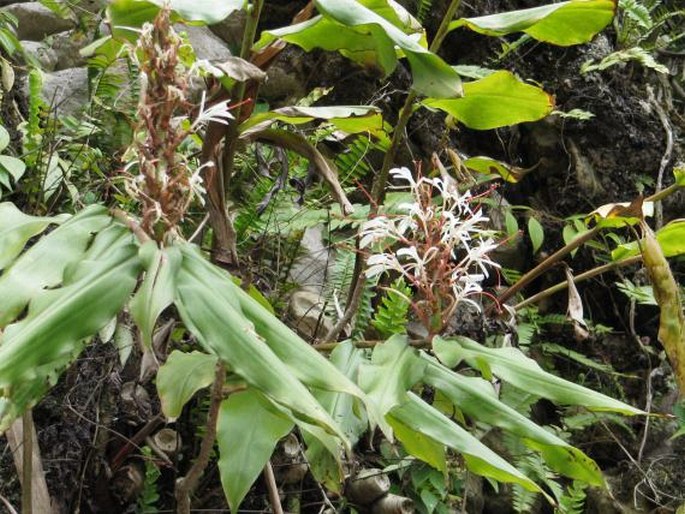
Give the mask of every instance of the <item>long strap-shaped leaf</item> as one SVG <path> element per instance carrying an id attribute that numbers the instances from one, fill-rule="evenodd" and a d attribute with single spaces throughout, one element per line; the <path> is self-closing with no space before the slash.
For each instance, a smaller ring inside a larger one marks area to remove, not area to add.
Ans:
<path id="1" fill-rule="evenodd" d="M 0 277 L 0 327 L 6 325 L 22 312 L 30 300 L 47 288 L 54 287 L 61 283 L 65 268 L 70 264 L 82 259 L 85 251 L 94 234 L 112 222 L 103 207 L 94 206 L 84 210 L 43 238 L 18 258 Z"/>
<path id="2" fill-rule="evenodd" d="M 344 435 L 337 424 L 315 399 L 309 391 L 273 352 L 255 330 L 252 324 L 235 305 L 235 298 L 231 280 L 226 276 L 213 272 L 211 263 L 201 267 L 189 247 L 184 247 L 184 259 L 177 277 L 176 304 L 185 324 L 207 350 L 217 355 L 237 374 L 271 400 L 291 411 L 297 419 L 319 426 L 336 435 L 349 446 Z"/>
<path id="3" fill-rule="evenodd" d="M 600 471 L 595 462 L 582 452 L 546 430 L 502 402 L 495 396 L 490 384 L 483 379 L 463 376 L 448 369 L 428 357 L 429 362 L 425 379 L 427 383 L 439 390 L 451 400 L 455 406 L 476 420 L 507 430 L 521 437 L 527 446 L 540 452 L 545 460 L 552 469 L 563 474 L 598 486 L 603 483 Z"/>
<path id="4" fill-rule="evenodd" d="M 81 263 L 88 271 L 82 274 L 74 273 L 75 280 L 67 286 L 52 290 L 44 291 L 31 301 L 27 315 L 23 320 L 7 327 L 0 342 L 0 432 L 7 428 L 12 419 L 37 400 L 56 379 L 58 372 L 73 359 L 82 347 L 83 340 L 90 337 L 106 324 L 122 307 L 135 287 L 139 266 L 136 246 L 127 244 L 111 249 L 109 255 L 101 260 Z"/>
<path id="5" fill-rule="evenodd" d="M 395 408 L 388 416 L 389 420 L 394 427 L 398 438 L 403 439 L 403 434 L 413 431 L 460 452 L 464 457 L 466 463 L 470 470 L 479 475 L 493 478 L 499 481 L 518 483 L 527 490 L 540 492 L 540 488 L 532 481 L 505 460 L 482 443 L 467 431 L 412 393 L 409 393 L 407 402 Z"/>

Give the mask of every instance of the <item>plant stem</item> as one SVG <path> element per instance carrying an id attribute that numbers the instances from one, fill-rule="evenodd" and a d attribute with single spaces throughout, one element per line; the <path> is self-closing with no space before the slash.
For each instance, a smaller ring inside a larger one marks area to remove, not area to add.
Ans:
<path id="1" fill-rule="evenodd" d="M 274 474 L 272 466 L 270 461 L 267 461 L 263 471 L 264 476 L 273 513 L 276 514 L 283 514 L 284 512 L 282 507 Z"/>
<path id="2" fill-rule="evenodd" d="M 30 409 L 27 409 L 22 416 L 22 509 L 22 514 L 32 514 L 33 511 L 32 504 L 33 461 L 32 463 L 33 451 L 33 421 Z"/>
<path id="3" fill-rule="evenodd" d="M 611 262 L 601 266 L 592 269 L 576 276 L 573 281 L 575 284 L 589 279 L 619 267 L 627 266 L 642 261 L 642 255 L 637 255 L 619 261 Z M 545 298 L 568 287 L 568 282 L 564 281 L 548 288 L 530 297 L 515 305 L 514 308 L 517 311 L 531 304 L 536 303 Z"/>
<path id="4" fill-rule="evenodd" d="M 540 263 L 534 268 L 530 270 L 525 274 L 515 283 L 497 297 L 498 303 L 503 303 L 511 298 L 536 278 L 547 270 L 563 257 L 596 236 L 600 229 L 598 226 L 580 235 Z"/>
<path id="5" fill-rule="evenodd" d="M 381 169 L 375 179 L 373 183 L 371 195 L 373 200 L 371 207 L 371 212 L 375 213 L 383 202 L 385 198 L 386 189 L 386 185 L 390 168 L 393 166 L 399 147 L 402 142 L 406 127 L 413 111 L 413 105 L 417 95 L 414 91 L 410 91 L 407 96 L 399 114 L 398 120 L 395 126 L 390 146 L 385 154 Z M 448 31 L 449 25 L 457 10 L 460 4 L 460 0 L 452 0 L 448 8 L 437 32 L 429 48 L 430 52 L 437 53 Z"/>
<path id="6" fill-rule="evenodd" d="M 226 371 L 223 362 L 218 362 L 216 369 L 215 378 L 212 387 L 210 401 L 210 406 L 207 418 L 207 423 L 206 432 L 202 440 L 200 450 L 198 457 L 186 475 L 176 481 L 176 486 L 175 495 L 177 502 L 177 514 L 190 514 L 190 497 L 193 493 L 209 461 L 216 437 L 217 422 L 220 405 L 224 397 L 223 393 Z"/>

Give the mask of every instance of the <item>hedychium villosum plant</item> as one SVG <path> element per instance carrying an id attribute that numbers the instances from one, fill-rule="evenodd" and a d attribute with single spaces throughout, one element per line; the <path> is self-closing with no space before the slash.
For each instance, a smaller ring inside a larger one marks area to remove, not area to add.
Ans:
<path id="1" fill-rule="evenodd" d="M 372 251 L 366 258 L 366 275 L 371 277 L 388 272 L 399 273 L 415 291 L 415 300 L 411 302 L 413 312 L 427 330 L 428 338 L 441 333 L 460 302 L 468 302 L 477 308 L 481 307 L 472 297 L 482 292 L 481 282 L 488 276 L 489 268 L 498 267 L 487 255 L 498 246 L 486 225 L 488 220 L 469 191 L 461 193 L 455 180 L 448 175 L 432 178 L 420 176 L 416 180 L 408 168 L 397 168 L 389 171 L 391 177 L 409 186 L 411 202 L 401 203 L 396 207 L 397 213 L 378 215 L 362 225 L 360 235 L 360 248 Z M 437 192 L 438 201 L 433 200 Z"/>
<path id="2" fill-rule="evenodd" d="M 458 73 L 435 53 L 445 32 L 462 26 L 494 35 L 523 30 L 542 40 L 570 45 L 587 40 L 611 20 L 613 1 L 579 0 L 493 17 L 453 20 L 458 3 L 453 1 L 435 46 L 428 47 L 420 24 L 393 1 L 320 0 L 313 3 L 319 14 L 263 36 L 258 48 L 276 54 L 286 41 L 309 48 L 326 42 L 350 56 L 376 62 L 389 74 L 398 64 L 398 56 L 407 58 L 414 73 L 414 86 L 394 131 L 391 149 L 377 180 L 379 215 L 366 224 L 361 234 L 365 253 L 380 250 L 369 258 L 368 274 L 396 270 L 417 290 L 415 314 L 426 323 L 430 337 L 418 347 L 399 334 L 374 347 L 371 354 L 349 342 L 335 344 L 329 359 L 299 337 L 275 316 L 256 289 L 246 293 L 225 270 L 209 261 L 203 250 L 183 239 L 182 223 L 190 205 L 206 192 L 206 204 L 213 217 L 214 238 L 229 225 L 226 198 L 237 141 L 265 141 L 303 155 L 318 168 L 345 213 L 351 207 L 327 160 L 304 136 L 273 124 L 291 126 L 321 120 L 347 133 L 382 132 L 385 128 L 378 109 L 368 106 L 285 108 L 253 115 L 246 92 L 255 91 L 268 59 L 251 51 L 263 2 L 156 2 L 116 0 L 108 7 L 115 43 L 136 39 L 135 54 L 143 74 L 136 135 L 127 156 L 128 189 L 141 208 L 137 215 L 93 205 L 72 216 L 45 218 L 26 215 L 10 203 L 0 204 L 0 422 L 0 432 L 37 402 L 97 332 L 126 309 L 139 327 L 139 348 L 162 362 L 156 384 L 165 420 L 174 422 L 194 393 L 212 386 L 207 427 L 198 458 L 177 485 L 178 512 L 189 512 L 193 490 L 210 458 L 215 439 L 219 447 L 218 467 L 229 506 L 235 512 L 282 438 L 297 426 L 313 477 L 337 492 L 352 472 L 354 444 L 367 432 L 378 427 L 389 440 L 399 439 L 408 453 L 447 473 L 448 449 L 458 452 L 471 472 L 544 494 L 542 487 L 482 442 L 461 416 L 449 416 L 424 399 L 423 390 L 439 391 L 454 408 L 485 427 L 502 429 L 520 438 L 529 450 L 538 452 L 553 471 L 595 485 L 604 482 L 598 467 L 588 456 L 502 402 L 490 383 L 495 375 L 513 387 L 559 403 L 633 415 L 641 411 L 619 401 L 551 375 L 514 348 L 488 348 L 465 338 L 440 338 L 446 319 L 460 302 L 473 301 L 491 264 L 487 256 L 494 244 L 484 225 L 485 219 L 470 193 L 459 193 L 448 178 L 413 177 L 405 168 L 393 173 L 409 184 L 414 199 L 396 217 L 381 210 L 389 171 L 417 95 L 425 95 L 424 105 L 441 110 L 478 129 L 538 119 L 552 110 L 551 96 L 503 71 L 463 85 Z M 242 56 L 220 66 L 190 66 L 177 57 L 181 44 L 169 21 L 214 22 L 243 7 L 249 14 Z M 192 338 L 192 350 L 157 354 L 150 341 L 160 315 L 178 318 Z M 204 101 L 198 110 L 188 97 L 187 74 L 194 70 L 209 72 L 221 85 L 221 101 Z M 202 139 L 202 164 L 183 155 L 182 146 L 190 138 Z M 505 109 L 491 97 L 504 92 L 514 102 Z M 583 19 L 589 6 L 590 20 L 569 28 L 569 20 Z"/>

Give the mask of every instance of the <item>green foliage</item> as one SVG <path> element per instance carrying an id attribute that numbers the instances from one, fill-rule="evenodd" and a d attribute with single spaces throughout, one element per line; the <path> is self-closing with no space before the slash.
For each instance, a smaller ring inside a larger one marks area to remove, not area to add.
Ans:
<path id="1" fill-rule="evenodd" d="M 380 303 L 372 323 L 374 327 L 384 339 L 396 334 L 401 334 L 406 333 L 406 329 L 412 293 L 410 288 L 406 284 L 404 280 L 400 278 L 394 282 L 392 286 L 387 289 L 385 294 L 381 299 Z"/>
<path id="2" fill-rule="evenodd" d="M 145 459 L 145 477 L 142 491 L 138 499 L 136 509 L 136 514 L 158 514 L 157 502 L 161 499 L 158 490 L 158 480 L 161 475 L 159 469 L 152 458 L 152 452 L 148 446 L 142 448 L 141 452 Z"/>

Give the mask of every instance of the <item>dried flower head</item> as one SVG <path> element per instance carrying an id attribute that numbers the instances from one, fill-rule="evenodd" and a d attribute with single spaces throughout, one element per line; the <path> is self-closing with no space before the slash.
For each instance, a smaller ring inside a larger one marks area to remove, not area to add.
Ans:
<path id="1" fill-rule="evenodd" d="M 472 297 L 482 292 L 481 282 L 488 276 L 488 269 L 496 265 L 487 256 L 497 245 L 490 231 L 485 228 L 486 218 L 479 206 L 475 206 L 470 192 L 460 193 L 452 179 L 420 177 L 416 180 L 408 168 L 398 168 L 390 171 L 393 178 L 408 183 L 413 202 L 399 204 L 397 215 L 380 215 L 366 222 L 361 229 L 360 247 L 373 250 L 367 260 L 367 276 L 373 276 L 392 271 L 399 273 L 415 288 L 417 300 L 412 304 L 415 313 L 431 334 L 440 333 L 459 302 L 468 302 L 480 308 Z"/>
<path id="2" fill-rule="evenodd" d="M 208 106 L 204 93 L 198 110 L 189 99 L 189 82 L 193 74 L 201 74 L 201 68 L 186 66 L 180 58 L 180 50 L 184 42 L 171 25 L 168 8 L 162 8 L 154 22 L 144 25 L 131 56 L 136 59 L 141 79 L 141 94 L 137 111 L 138 121 L 135 140 L 130 152 L 134 159 L 125 169 L 138 172 L 128 183 L 128 191 L 142 203 L 142 229 L 152 237 L 159 241 L 176 232 L 193 198 L 202 194 L 200 171 L 180 150 L 181 145 L 191 133 L 201 129 L 212 120 L 228 124 L 233 118 L 227 101 Z"/>

